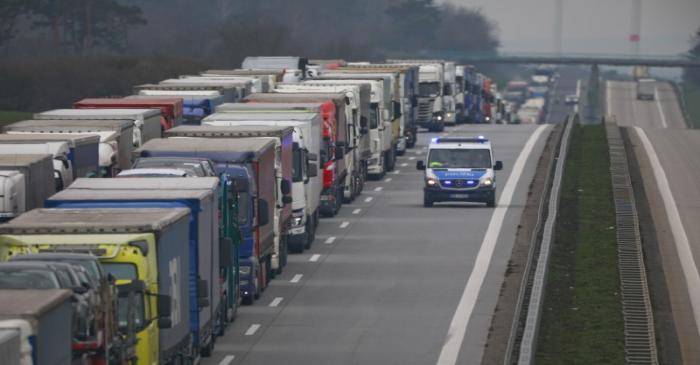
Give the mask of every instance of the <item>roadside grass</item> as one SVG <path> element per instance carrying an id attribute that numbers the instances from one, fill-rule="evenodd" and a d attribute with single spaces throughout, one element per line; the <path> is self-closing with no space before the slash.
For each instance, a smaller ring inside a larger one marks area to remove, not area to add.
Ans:
<path id="1" fill-rule="evenodd" d="M 15 122 L 20 120 L 29 119 L 32 117 L 32 113 L 28 112 L 6 111 L 0 111 L 0 125 L 3 125 Z"/>
<path id="2" fill-rule="evenodd" d="M 684 82 L 682 87 L 682 91 L 684 95 L 686 110 L 691 120 L 691 124 L 693 128 L 700 129 L 700 85 L 690 82 Z"/>
<path id="3" fill-rule="evenodd" d="M 609 158 L 604 125 L 581 126 L 575 125 L 564 175 L 555 234 L 555 242 L 551 254 L 535 364 L 624 364 L 623 324 L 621 298 L 619 294 L 619 282 L 614 209 L 609 168 Z"/>

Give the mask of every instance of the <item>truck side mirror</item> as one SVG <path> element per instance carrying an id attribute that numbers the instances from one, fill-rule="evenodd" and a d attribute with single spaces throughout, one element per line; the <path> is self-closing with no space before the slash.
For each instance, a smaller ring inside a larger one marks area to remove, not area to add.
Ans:
<path id="1" fill-rule="evenodd" d="M 198 294 L 198 306 L 201 308 L 208 307 L 210 303 L 208 298 L 209 294 L 209 288 L 208 283 L 205 279 L 200 279 L 197 284 Z"/>
<path id="2" fill-rule="evenodd" d="M 158 310 L 158 327 L 163 328 L 171 328 L 172 324 L 170 317 L 172 314 L 172 299 L 169 295 L 161 294 L 157 294 L 156 297 L 156 306 Z M 168 326 L 162 326 L 167 325 Z"/>
<path id="3" fill-rule="evenodd" d="M 63 166 L 67 169 L 70 167 L 69 162 L 66 156 L 60 155 L 59 155 L 55 157 L 55 159 L 61 161 Z"/>
<path id="4" fill-rule="evenodd" d="M 233 242 L 231 238 L 227 237 L 222 237 L 220 240 L 220 267 L 227 268 L 233 266 L 233 257 L 232 259 L 233 251 Z"/>
<path id="5" fill-rule="evenodd" d="M 262 199 L 258 199 L 258 225 L 260 226 L 264 226 L 268 224 L 269 222 L 269 206 L 268 202 Z"/>
<path id="6" fill-rule="evenodd" d="M 416 169 L 419 170 L 425 170 L 426 168 L 424 161 L 421 160 L 416 162 Z"/>
<path id="7" fill-rule="evenodd" d="M 283 179 L 280 186 L 281 192 L 284 195 L 289 195 L 291 192 L 291 185 L 289 181 Z"/>
<path id="8" fill-rule="evenodd" d="M 503 165 L 502 161 L 496 161 L 496 163 L 494 167 L 494 170 L 499 171 L 503 169 Z"/>
<path id="9" fill-rule="evenodd" d="M 393 104 L 394 116 L 395 118 L 399 118 L 402 116 L 401 103 L 396 101 L 393 101 L 392 104 Z"/>
<path id="10" fill-rule="evenodd" d="M 307 169 L 307 177 L 317 177 L 318 175 L 318 167 L 317 165 L 313 163 L 309 163 Z"/>

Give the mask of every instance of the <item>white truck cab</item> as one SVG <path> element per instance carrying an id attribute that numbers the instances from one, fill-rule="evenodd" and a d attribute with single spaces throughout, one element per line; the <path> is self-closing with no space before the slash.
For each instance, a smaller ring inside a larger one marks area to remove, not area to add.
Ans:
<path id="1" fill-rule="evenodd" d="M 491 142 L 484 136 L 476 137 L 446 137 L 434 138 L 429 145 L 427 163 L 423 161 L 417 161 L 416 169 L 425 171 L 424 206 L 429 208 L 436 202 L 456 201 L 485 203 L 489 207 L 495 206 L 496 196 L 496 180 L 495 171 L 501 170 L 503 166 L 502 161 L 495 161 Z"/>
<path id="2" fill-rule="evenodd" d="M 57 192 L 68 186 L 74 181 L 73 171 L 73 167 L 69 158 L 70 150 L 67 142 L 56 141 L 54 142 L 18 144 L 0 144 L 0 154 L 47 154 L 53 156 L 54 178 Z"/>

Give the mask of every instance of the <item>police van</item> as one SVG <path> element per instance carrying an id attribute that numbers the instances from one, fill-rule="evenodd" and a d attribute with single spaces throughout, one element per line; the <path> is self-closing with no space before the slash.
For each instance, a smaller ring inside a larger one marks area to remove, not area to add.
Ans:
<path id="1" fill-rule="evenodd" d="M 485 203 L 489 207 L 495 206 L 496 196 L 496 182 L 495 171 L 502 170 L 503 166 L 501 161 L 494 161 L 493 151 L 491 142 L 484 136 L 476 137 L 448 137 L 434 138 L 430 143 L 426 162 L 418 161 L 416 165 L 416 169 L 425 171 L 424 206 L 431 207 L 436 202 L 456 201 Z"/>

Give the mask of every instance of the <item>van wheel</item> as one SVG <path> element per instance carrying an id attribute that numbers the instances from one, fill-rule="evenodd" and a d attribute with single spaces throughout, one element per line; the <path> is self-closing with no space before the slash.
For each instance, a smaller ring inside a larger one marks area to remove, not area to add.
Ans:
<path id="1" fill-rule="evenodd" d="M 432 199 L 428 194 L 424 194 L 423 205 L 425 207 L 432 207 L 434 203 Z"/>
<path id="2" fill-rule="evenodd" d="M 487 200 L 486 205 L 488 207 L 495 207 L 496 203 L 495 202 L 495 194 Z"/>

